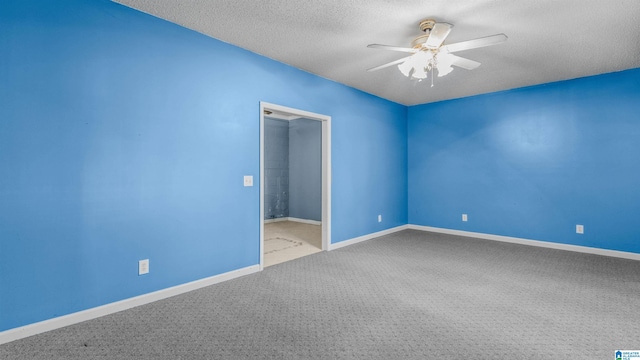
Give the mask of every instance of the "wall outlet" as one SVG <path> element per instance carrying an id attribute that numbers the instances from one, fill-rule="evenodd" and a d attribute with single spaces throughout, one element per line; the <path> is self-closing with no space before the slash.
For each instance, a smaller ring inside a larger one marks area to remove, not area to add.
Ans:
<path id="1" fill-rule="evenodd" d="M 139 275 L 149 274 L 149 259 L 143 259 L 145 260 L 140 260 L 138 266 L 139 264 Z"/>
<path id="2" fill-rule="evenodd" d="M 244 176 L 244 185 L 245 187 L 249 187 L 253 186 L 253 176 Z"/>
<path id="3" fill-rule="evenodd" d="M 378 215 L 378 222 L 382 222 L 382 215 Z"/>
<path id="4" fill-rule="evenodd" d="M 462 214 L 462 220 L 463 222 L 467 222 L 468 221 L 468 217 L 467 214 Z"/>
<path id="5" fill-rule="evenodd" d="M 576 225 L 576 233 L 579 234 L 584 234 L 584 226 L 582 225 Z"/>

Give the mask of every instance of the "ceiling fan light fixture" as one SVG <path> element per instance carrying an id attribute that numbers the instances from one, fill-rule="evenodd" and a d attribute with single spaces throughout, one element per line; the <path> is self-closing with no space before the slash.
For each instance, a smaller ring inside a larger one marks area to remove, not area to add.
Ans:
<path id="1" fill-rule="evenodd" d="M 448 74 L 453 71 L 453 66 L 454 61 L 453 57 L 449 54 L 445 52 L 440 52 L 437 56 L 436 66 L 438 71 L 438 77 L 442 77 Z"/>
<path id="2" fill-rule="evenodd" d="M 427 77 L 427 73 L 430 67 L 431 62 L 434 55 L 429 51 L 420 51 L 413 56 L 414 60 L 414 72 L 412 77 L 419 80 L 425 79 Z"/>
<path id="3" fill-rule="evenodd" d="M 409 77 L 411 76 L 414 67 L 413 63 L 414 57 L 415 55 L 398 65 L 398 68 L 404 76 Z"/>
<path id="4" fill-rule="evenodd" d="M 453 71 L 453 67 L 449 66 L 439 66 L 437 67 L 438 71 L 438 77 L 442 77 L 452 72 Z"/>
<path id="5" fill-rule="evenodd" d="M 416 68 L 414 68 L 414 71 L 412 75 L 412 78 L 420 80 L 427 78 L 427 72 L 426 72 L 424 67 L 420 66 Z"/>
<path id="6" fill-rule="evenodd" d="M 415 59 L 418 64 L 425 64 L 429 62 L 430 62 L 433 57 L 433 53 L 430 51 L 420 51 L 414 55 Z"/>
<path id="7" fill-rule="evenodd" d="M 428 77 L 428 72 L 432 70 L 435 66 L 436 61 L 435 56 L 433 52 L 429 50 L 422 50 L 409 57 L 406 61 L 398 65 L 398 68 L 404 76 L 413 79 L 422 80 Z"/>

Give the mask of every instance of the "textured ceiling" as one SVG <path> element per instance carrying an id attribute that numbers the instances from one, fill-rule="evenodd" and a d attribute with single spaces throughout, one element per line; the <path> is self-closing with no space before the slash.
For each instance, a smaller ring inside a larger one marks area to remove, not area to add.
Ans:
<path id="1" fill-rule="evenodd" d="M 640 67 L 640 0 L 605 1 L 601 0 L 429 0 L 348 0 L 323 0 L 315 1 L 281 0 L 260 1 L 250 0 L 116 0 L 120 3 L 323 77 L 405 105 L 413 105 Z M 368 44 L 375 43 L 408 47 L 412 39 L 422 34 L 417 25 L 424 17 L 455 25 L 445 44 L 501 33 L 509 37 L 507 42 L 499 45 L 455 53 L 482 63 L 480 67 L 471 71 L 457 68 L 449 75 L 435 79 L 435 86 L 430 88 L 430 82 L 416 83 L 404 77 L 395 66 L 373 72 L 366 69 L 406 56 L 402 53 L 366 48 Z"/>

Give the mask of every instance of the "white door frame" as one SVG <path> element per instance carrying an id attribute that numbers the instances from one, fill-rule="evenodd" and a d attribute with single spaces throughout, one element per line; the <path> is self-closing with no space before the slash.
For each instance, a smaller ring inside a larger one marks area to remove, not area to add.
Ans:
<path id="1" fill-rule="evenodd" d="M 309 119 L 321 121 L 322 125 L 322 203 L 321 207 L 322 237 L 322 251 L 328 250 L 331 242 L 331 117 L 329 116 L 260 101 L 260 201 L 259 222 L 260 226 L 259 237 L 259 245 L 260 257 L 259 268 L 263 271 L 264 263 L 264 182 L 264 111 L 265 109 L 283 112 Z"/>

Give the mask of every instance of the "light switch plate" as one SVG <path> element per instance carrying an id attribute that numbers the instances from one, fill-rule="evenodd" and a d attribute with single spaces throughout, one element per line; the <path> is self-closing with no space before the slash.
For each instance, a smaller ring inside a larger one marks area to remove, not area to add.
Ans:
<path id="1" fill-rule="evenodd" d="M 244 176 L 244 185 L 245 187 L 249 187 L 253 186 L 253 176 Z"/>
<path id="2" fill-rule="evenodd" d="M 580 234 L 584 234 L 584 226 L 582 225 L 576 225 L 576 233 Z"/>
<path id="3" fill-rule="evenodd" d="M 467 214 L 462 214 L 462 220 L 463 222 L 467 222 L 468 221 L 468 217 Z"/>
<path id="4" fill-rule="evenodd" d="M 139 260 L 139 275 L 149 274 L 149 259 Z"/>

